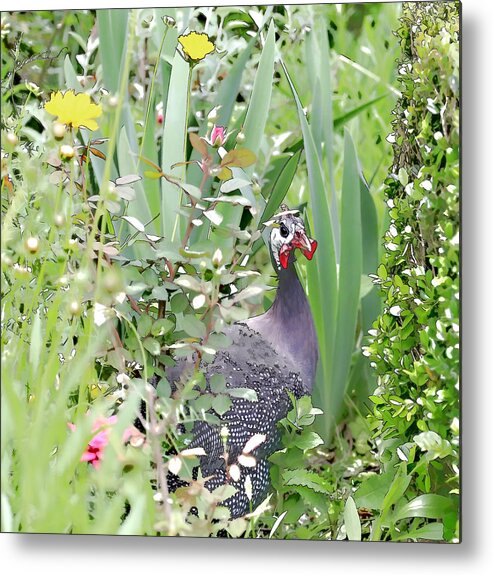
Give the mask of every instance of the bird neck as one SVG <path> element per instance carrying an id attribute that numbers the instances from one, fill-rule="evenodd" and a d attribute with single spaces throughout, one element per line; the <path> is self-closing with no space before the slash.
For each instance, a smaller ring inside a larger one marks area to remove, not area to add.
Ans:
<path id="1" fill-rule="evenodd" d="M 294 264 L 294 258 L 290 260 L 286 269 L 281 268 L 278 273 L 279 282 L 275 299 L 269 310 L 263 314 L 245 322 L 257 331 L 280 353 L 288 357 L 296 368 L 302 375 L 306 386 L 311 390 L 313 386 L 318 358 L 318 343 L 310 307 L 306 295 L 298 277 Z"/>
<path id="2" fill-rule="evenodd" d="M 288 322 L 292 326 L 292 322 L 305 317 L 307 313 L 311 316 L 309 305 L 305 292 L 298 277 L 294 263 L 294 261 L 290 261 L 286 269 L 281 268 L 278 273 L 278 287 L 275 299 L 268 313 L 277 317 L 279 322 L 283 323 Z"/>

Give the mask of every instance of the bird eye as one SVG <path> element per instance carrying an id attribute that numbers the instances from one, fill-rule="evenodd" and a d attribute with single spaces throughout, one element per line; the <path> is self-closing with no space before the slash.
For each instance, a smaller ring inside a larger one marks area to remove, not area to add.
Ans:
<path id="1" fill-rule="evenodd" d="M 283 238 L 285 238 L 289 235 L 289 231 L 287 227 L 283 224 L 281 224 L 280 229 L 280 233 Z"/>

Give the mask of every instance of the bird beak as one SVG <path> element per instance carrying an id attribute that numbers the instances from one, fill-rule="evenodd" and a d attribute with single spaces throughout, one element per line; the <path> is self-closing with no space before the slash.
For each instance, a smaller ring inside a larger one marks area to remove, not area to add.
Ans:
<path id="1" fill-rule="evenodd" d="M 304 230 L 298 229 L 292 241 L 293 246 L 300 249 L 307 259 L 311 260 L 316 250 L 318 245 L 316 241 L 312 239 L 307 236 Z"/>

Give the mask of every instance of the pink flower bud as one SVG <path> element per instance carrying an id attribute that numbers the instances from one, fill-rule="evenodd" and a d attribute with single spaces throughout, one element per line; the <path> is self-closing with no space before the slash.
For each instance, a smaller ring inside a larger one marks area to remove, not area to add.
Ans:
<path id="1" fill-rule="evenodd" d="M 210 141 L 213 146 L 216 147 L 222 146 L 226 140 L 226 129 L 222 126 L 218 126 L 214 125 L 211 134 Z"/>
<path id="2" fill-rule="evenodd" d="M 162 111 L 158 111 L 156 117 L 158 124 L 163 124 L 164 120 L 164 115 Z"/>

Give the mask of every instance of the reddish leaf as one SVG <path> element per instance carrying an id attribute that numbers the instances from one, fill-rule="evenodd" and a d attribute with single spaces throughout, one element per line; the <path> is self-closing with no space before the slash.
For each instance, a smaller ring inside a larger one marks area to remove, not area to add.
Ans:
<path id="1" fill-rule="evenodd" d="M 189 135 L 190 142 L 192 146 L 202 157 L 208 157 L 207 143 L 195 133 L 191 132 Z"/>
<path id="2" fill-rule="evenodd" d="M 88 149 L 93 155 L 103 160 L 106 160 L 106 157 L 104 153 L 95 148 L 92 147 Z"/>

